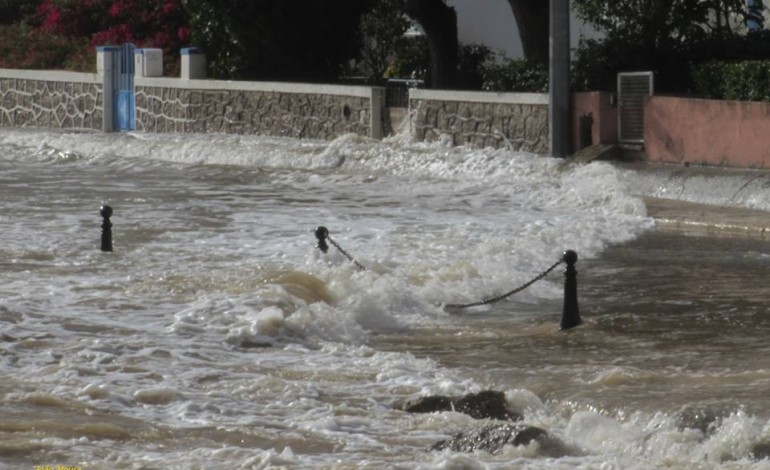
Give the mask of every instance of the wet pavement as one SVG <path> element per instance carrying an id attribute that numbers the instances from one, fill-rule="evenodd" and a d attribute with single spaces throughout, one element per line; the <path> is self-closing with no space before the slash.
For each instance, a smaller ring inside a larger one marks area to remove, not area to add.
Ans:
<path id="1" fill-rule="evenodd" d="M 762 240 L 770 240 L 770 170 L 719 167 L 671 165 L 642 162 L 614 162 L 619 168 L 630 171 L 633 190 L 644 199 L 648 215 L 655 220 L 658 231 L 710 236 L 735 237 L 746 237 Z"/>
<path id="2" fill-rule="evenodd" d="M 704 204 L 677 200 L 649 197 L 645 197 L 645 202 L 649 216 L 654 219 L 658 230 L 717 236 L 744 236 L 766 240 L 770 240 L 770 211 Z"/>

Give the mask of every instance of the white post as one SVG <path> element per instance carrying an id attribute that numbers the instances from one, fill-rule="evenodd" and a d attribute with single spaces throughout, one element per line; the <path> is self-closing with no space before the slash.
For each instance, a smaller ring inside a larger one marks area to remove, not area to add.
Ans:
<path id="1" fill-rule="evenodd" d="M 200 49 L 193 47 L 181 48 L 181 79 L 189 80 L 190 79 L 206 79 L 206 63 L 205 56 Z"/>
<path id="2" fill-rule="evenodd" d="M 161 77 L 163 74 L 163 57 L 161 49 L 153 48 L 138 48 L 134 50 L 135 76 L 138 77 Z"/>
<path id="3" fill-rule="evenodd" d="M 120 53 L 120 47 L 116 46 L 99 46 L 97 49 L 97 74 L 101 76 L 102 80 L 102 130 L 105 132 L 113 132 L 115 129 L 114 114 L 114 93 L 116 84 L 117 64 L 118 57 Z"/>

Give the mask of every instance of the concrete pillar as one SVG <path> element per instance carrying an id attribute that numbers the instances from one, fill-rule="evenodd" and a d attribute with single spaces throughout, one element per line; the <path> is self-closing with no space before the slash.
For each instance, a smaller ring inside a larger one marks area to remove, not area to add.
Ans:
<path id="1" fill-rule="evenodd" d="M 115 92 L 117 85 L 117 79 L 120 51 L 120 46 L 99 46 L 97 49 L 97 75 L 101 76 L 102 82 L 102 130 L 105 132 L 112 132 L 116 129 L 114 108 L 115 104 Z"/>
<path id="2" fill-rule="evenodd" d="M 205 56 L 200 49 L 193 47 L 181 49 L 181 79 L 206 79 L 206 63 Z"/>
<path id="3" fill-rule="evenodd" d="M 154 48 L 138 48 L 134 50 L 135 74 L 136 77 L 161 77 L 163 74 L 163 58 L 162 49 Z"/>
<path id="4" fill-rule="evenodd" d="M 570 81 L 569 77 L 570 59 L 570 0 L 550 0 L 550 68 L 549 91 L 550 96 L 549 117 L 550 149 L 553 157 L 567 157 L 570 153 L 570 115 L 569 111 L 570 97 Z"/>
<path id="5" fill-rule="evenodd" d="M 381 87 L 371 87 L 370 110 L 370 138 L 381 140 L 384 135 L 384 122 L 383 117 L 386 110 L 385 103 L 385 88 Z"/>

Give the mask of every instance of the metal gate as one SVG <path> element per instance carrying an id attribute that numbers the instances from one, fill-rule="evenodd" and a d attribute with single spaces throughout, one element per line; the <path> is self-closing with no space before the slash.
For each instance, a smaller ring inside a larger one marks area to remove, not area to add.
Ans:
<path id="1" fill-rule="evenodd" d="M 653 94 L 654 87 L 653 78 L 653 72 L 629 72 L 627 73 L 619 73 L 617 78 L 618 100 L 618 123 L 619 143 L 624 144 L 644 144 L 644 105 L 645 99 Z"/>
<path id="2" fill-rule="evenodd" d="M 117 67 L 115 67 L 116 73 L 117 85 L 114 89 L 114 122 L 116 130 L 121 131 L 132 131 L 136 129 L 135 120 L 134 69 L 134 61 L 135 45 L 128 43 L 122 45 L 120 50 Z"/>

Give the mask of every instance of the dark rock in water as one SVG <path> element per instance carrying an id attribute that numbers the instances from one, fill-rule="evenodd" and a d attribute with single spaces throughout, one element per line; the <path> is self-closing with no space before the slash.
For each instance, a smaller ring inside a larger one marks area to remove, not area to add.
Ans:
<path id="1" fill-rule="evenodd" d="M 452 398 L 439 395 L 423 397 L 407 402 L 403 407 L 404 411 L 418 413 L 428 413 L 446 411 L 453 411 L 466 414 L 476 419 L 491 419 L 507 421 L 518 421 L 523 418 L 517 413 L 509 411 L 504 394 L 498 391 L 483 391 L 476 394 L 469 394 L 459 398 Z"/>
<path id="2" fill-rule="evenodd" d="M 257 341 L 243 340 L 239 346 L 244 349 L 263 348 L 269 348 L 273 345 L 268 342 Z"/>
<path id="3" fill-rule="evenodd" d="M 507 402 L 503 393 L 496 391 L 484 391 L 479 393 L 467 395 L 455 401 L 454 406 L 455 411 L 466 414 L 476 419 L 492 419 L 512 421 L 517 421 L 523 419 L 520 415 L 510 412 L 507 407 Z"/>
<path id="4" fill-rule="evenodd" d="M 4 333 L 0 333 L 0 341 L 7 342 L 13 342 L 17 341 L 17 338 L 11 336 Z"/>
<path id="5" fill-rule="evenodd" d="M 435 451 L 448 450 L 459 452 L 471 453 L 482 450 L 491 453 L 497 453 L 501 451 L 504 445 L 508 444 L 516 446 L 528 445 L 534 440 L 547 437 L 546 430 L 530 426 L 522 425 L 503 424 L 487 426 L 479 430 L 474 430 L 457 434 L 451 438 L 434 444 L 430 449 Z"/>
<path id="6" fill-rule="evenodd" d="M 731 410 L 724 408 L 706 407 L 686 406 L 678 415 L 677 420 L 679 429 L 698 429 L 706 436 L 710 435 L 716 428 L 724 418 L 730 415 Z"/>
<path id="7" fill-rule="evenodd" d="M 770 459 L 770 442 L 760 442 L 752 446 L 751 453 L 752 457 L 757 460 Z"/>
<path id="8" fill-rule="evenodd" d="M 412 413 L 428 413 L 453 410 L 453 404 L 452 399 L 446 396 L 436 395 L 432 396 L 420 397 L 419 398 L 409 401 L 404 405 L 403 410 Z"/>

